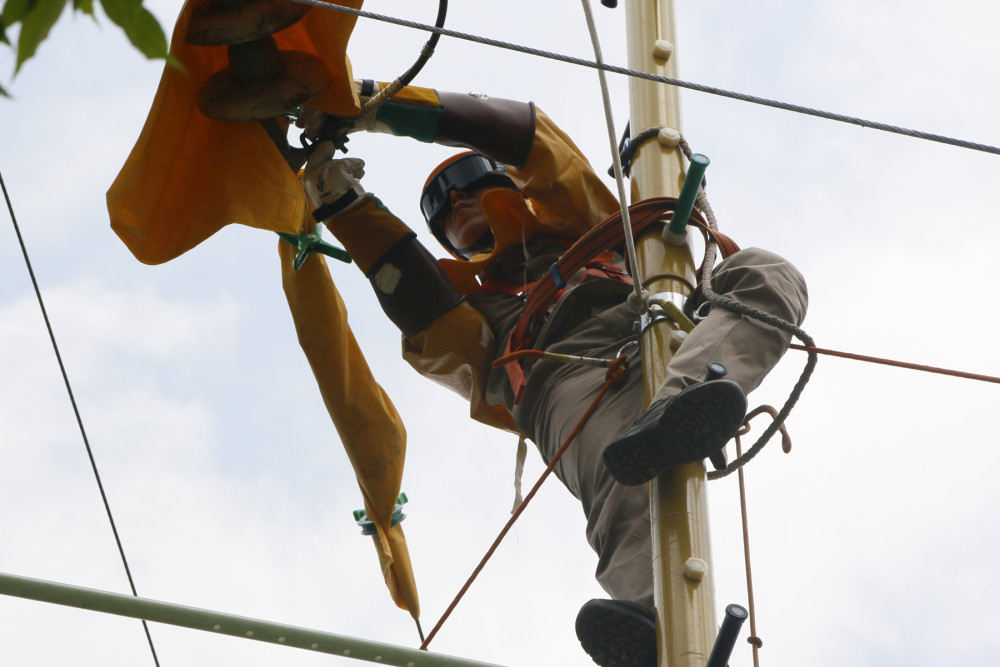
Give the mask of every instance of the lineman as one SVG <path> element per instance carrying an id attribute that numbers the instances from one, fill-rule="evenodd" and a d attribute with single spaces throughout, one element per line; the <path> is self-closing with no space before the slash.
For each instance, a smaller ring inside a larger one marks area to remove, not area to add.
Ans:
<path id="1" fill-rule="evenodd" d="M 409 87 L 368 116 L 354 119 L 347 131 L 378 131 L 469 149 L 440 165 L 426 181 L 419 204 L 432 234 L 455 258 L 436 260 L 418 241 L 414 233 L 360 186 L 364 163 L 356 159 L 334 160 L 332 143 L 319 146 L 307 165 L 303 181 L 317 217 L 335 234 L 370 280 L 384 311 L 403 333 L 404 358 L 418 371 L 468 398 L 473 419 L 529 437 L 547 462 L 562 444 L 604 382 L 605 370 L 544 360 L 525 367 L 523 374 L 490 364 L 505 351 L 524 304 L 522 294 L 541 278 L 574 240 L 616 211 L 619 205 L 569 138 L 535 105 Z M 643 484 L 677 463 L 701 460 L 720 451 L 739 427 L 746 411 L 745 393 L 755 388 L 788 348 L 789 335 L 722 309 L 712 309 L 679 349 L 647 412 L 642 409 L 642 375 L 636 370 L 602 400 L 553 471 L 581 503 L 587 520 L 586 538 L 599 557 L 596 578 L 612 599 L 587 601 L 577 617 L 576 630 L 584 650 L 603 667 L 640 667 L 656 665 L 648 491 Z M 609 250 L 571 280 L 533 337 L 531 348 L 572 355 L 610 358 L 635 339 L 636 313 L 627 301 L 632 288 L 620 255 Z M 712 281 L 715 291 L 798 325 L 804 319 L 807 299 L 803 277 L 786 260 L 763 250 L 747 249 L 730 256 L 717 267 Z M 329 132 L 330 123 L 345 123 L 307 110 L 298 121 L 311 139 Z M 725 379 L 704 380 L 709 361 L 721 361 L 730 371 Z M 361 94 L 372 95 L 376 86 L 365 81 Z"/>

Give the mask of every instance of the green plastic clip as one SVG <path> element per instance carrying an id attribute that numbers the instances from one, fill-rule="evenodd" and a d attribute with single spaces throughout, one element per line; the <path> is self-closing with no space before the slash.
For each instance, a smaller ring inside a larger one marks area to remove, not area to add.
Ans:
<path id="1" fill-rule="evenodd" d="M 322 240 L 322 224 L 318 222 L 312 233 L 298 234 L 293 234 L 278 232 L 279 237 L 299 248 L 293 263 L 294 270 L 298 271 L 309 255 L 315 253 L 319 253 L 346 263 L 351 263 L 352 259 L 346 251 Z"/>
<path id="2" fill-rule="evenodd" d="M 680 235 L 684 233 L 696 200 L 697 195 L 707 167 L 710 163 L 710 159 L 701 154 L 692 154 L 689 167 L 672 217 L 667 229 L 674 235 Z"/>
<path id="3" fill-rule="evenodd" d="M 362 535 L 375 535 L 377 532 L 374 521 L 368 520 L 365 509 L 358 509 L 353 511 L 353 515 L 356 522 L 362 529 Z M 400 493 L 397 499 L 391 521 L 390 528 L 399 524 L 407 517 L 402 512 L 402 506 L 409 501 L 405 493 Z"/>

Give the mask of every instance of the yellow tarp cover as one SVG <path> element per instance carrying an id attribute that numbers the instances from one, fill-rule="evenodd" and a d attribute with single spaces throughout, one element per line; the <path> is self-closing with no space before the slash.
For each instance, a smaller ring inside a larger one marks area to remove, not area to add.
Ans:
<path id="1" fill-rule="evenodd" d="M 186 252 L 228 224 L 237 223 L 268 230 L 297 234 L 310 220 L 302 185 L 258 122 L 221 122 L 202 115 L 197 106 L 197 95 L 208 77 L 227 66 L 226 47 L 194 47 L 183 42 L 193 6 L 206 0 L 186 0 L 176 24 L 170 50 L 187 71 L 166 66 L 141 135 L 106 197 L 113 229 L 139 261 L 150 264 L 164 263 Z M 405 452 L 405 430 L 393 405 L 374 379 L 348 325 L 345 307 L 322 258 L 311 257 L 297 273 L 291 266 L 297 248 L 280 241 L 284 286 L 300 341 L 310 363 L 328 409 L 357 475 L 368 517 L 375 522 L 378 533 L 375 541 L 385 581 L 396 604 L 418 618 L 419 604 L 402 526 L 389 527 L 400 486 Z M 353 16 L 312 7 L 302 20 L 273 36 L 280 49 L 304 51 L 322 58 L 333 78 L 330 87 L 308 105 L 336 115 L 354 115 L 360 110 L 345 49 L 356 20 Z M 339 0 L 338 4 L 359 9 L 363 0 Z"/>
<path id="2" fill-rule="evenodd" d="M 143 130 L 125 164 L 106 195 L 112 227 L 140 262 L 159 264 L 183 254 L 226 225 L 236 223 L 269 230 L 298 233 L 305 205 L 300 183 L 258 122 L 227 122 L 210 119 L 198 111 L 197 96 L 209 76 L 228 66 L 227 48 L 193 46 L 183 42 L 193 7 L 206 0 L 185 0 L 171 40 L 171 53 L 188 71 L 166 66 Z M 353 16 L 312 6 L 303 19 L 273 36 L 279 49 L 304 51 L 322 58 L 333 78 L 330 87 L 308 105 L 338 115 L 354 115 L 360 110 L 346 48 L 357 18 Z M 339 0 L 336 4 L 360 9 L 363 0 Z"/>

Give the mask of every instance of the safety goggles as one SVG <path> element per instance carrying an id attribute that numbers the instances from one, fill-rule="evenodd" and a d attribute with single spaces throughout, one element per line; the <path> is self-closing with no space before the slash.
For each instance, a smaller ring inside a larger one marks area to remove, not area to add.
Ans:
<path id="1" fill-rule="evenodd" d="M 439 236 L 435 227 L 440 227 L 441 218 L 446 214 L 451 205 L 450 196 L 455 190 L 466 191 L 479 186 L 495 183 L 500 186 L 513 187 L 513 183 L 507 175 L 504 166 L 478 153 L 470 153 L 461 155 L 439 168 L 428 180 L 424 187 L 420 201 L 421 210 L 435 236 Z"/>

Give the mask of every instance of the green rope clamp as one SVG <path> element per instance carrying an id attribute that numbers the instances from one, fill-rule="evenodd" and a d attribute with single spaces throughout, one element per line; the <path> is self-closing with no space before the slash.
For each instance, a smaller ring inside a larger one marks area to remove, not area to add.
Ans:
<path id="1" fill-rule="evenodd" d="M 689 167 L 672 217 L 667 229 L 674 235 L 684 235 L 686 225 L 690 218 L 691 213 L 706 170 L 710 160 L 704 155 L 695 153 L 691 155 Z"/>
<path id="2" fill-rule="evenodd" d="M 374 521 L 367 519 L 366 509 L 358 509 L 353 511 L 353 515 L 356 522 L 362 529 L 362 535 L 375 535 L 377 532 Z M 402 512 L 402 506 L 408 502 L 407 497 L 405 493 L 400 493 L 397 499 L 392 516 L 390 527 L 393 527 L 401 523 L 406 517 Z"/>
<path id="3" fill-rule="evenodd" d="M 294 268 L 297 272 L 310 254 L 319 253 L 346 263 L 351 263 L 352 259 L 345 250 L 330 244 L 322 240 L 322 224 L 318 223 L 312 232 L 301 234 L 293 234 L 277 232 L 282 239 L 299 248 L 293 263 Z"/>

